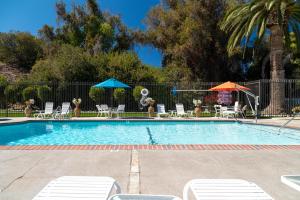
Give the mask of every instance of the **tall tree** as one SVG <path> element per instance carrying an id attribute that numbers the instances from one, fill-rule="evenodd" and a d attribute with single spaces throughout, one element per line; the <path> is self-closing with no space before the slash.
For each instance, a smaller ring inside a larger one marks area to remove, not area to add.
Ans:
<path id="1" fill-rule="evenodd" d="M 146 44 L 150 44 L 159 49 L 163 55 L 163 61 L 162 65 L 167 68 L 185 71 L 190 68 L 191 73 L 190 80 L 198 80 L 215 81 L 233 79 L 236 77 L 231 76 L 236 70 L 234 63 L 227 55 L 226 47 L 227 37 L 225 33 L 219 28 L 218 23 L 222 20 L 225 11 L 229 5 L 236 4 L 238 1 L 212 0 L 166 0 L 161 4 L 153 8 L 148 14 L 146 19 L 147 29 L 145 32 L 138 32 L 136 35 L 139 42 Z"/>
<path id="2" fill-rule="evenodd" d="M 32 65 L 40 58 L 41 58 L 43 54 L 41 46 L 41 41 L 40 41 L 30 34 L 29 33 L 21 32 L 14 32 L 10 33 L 0 33 L 0 61 L 7 64 L 14 66 L 12 67 L 20 68 L 24 69 L 28 71 L 30 70 Z"/>
<path id="3" fill-rule="evenodd" d="M 290 43 L 289 38 L 290 38 L 289 33 L 291 30 L 296 33 L 298 38 L 297 42 L 299 46 L 300 28 L 299 29 L 300 16 L 300 4 L 298 0 L 252 0 L 252 1 L 235 7 L 227 13 L 222 22 L 221 29 L 231 34 L 228 43 L 228 48 L 229 52 L 234 51 L 235 47 L 239 46 L 243 41 L 246 47 L 252 34 L 255 33 L 258 41 L 261 41 L 267 32 L 269 31 L 270 37 L 270 43 L 271 79 L 276 81 L 271 86 L 271 93 L 270 104 L 266 111 L 272 109 L 275 114 L 280 114 L 284 112 L 284 105 L 285 95 L 284 84 L 281 80 L 285 78 L 285 72 L 283 64 L 284 38 L 287 45 Z"/>
<path id="4" fill-rule="evenodd" d="M 121 21 L 119 16 L 113 16 L 107 13 L 102 12 L 96 0 L 86 0 L 85 6 L 73 4 L 70 12 L 67 11 L 66 4 L 62 1 L 58 1 L 56 4 L 57 19 L 60 25 L 57 29 L 46 25 L 39 31 L 40 38 L 47 42 L 52 41 L 60 41 L 60 42 L 83 48 L 88 52 L 93 55 L 103 52 L 116 51 L 122 51 L 130 49 L 133 43 L 133 39 L 130 31 Z"/>

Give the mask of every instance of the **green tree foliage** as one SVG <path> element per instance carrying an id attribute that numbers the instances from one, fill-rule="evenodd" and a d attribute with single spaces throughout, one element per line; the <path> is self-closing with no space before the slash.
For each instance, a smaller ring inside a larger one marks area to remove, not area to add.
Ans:
<path id="1" fill-rule="evenodd" d="M 281 38 L 286 40 L 286 44 L 290 45 L 290 38 L 289 31 L 291 30 L 296 33 L 296 36 L 300 37 L 300 30 L 299 26 L 300 18 L 299 14 L 300 12 L 300 5 L 299 1 L 289 0 L 267 0 L 263 1 L 259 0 L 253 0 L 244 4 L 240 4 L 229 11 L 224 18 L 221 24 L 221 28 L 227 32 L 231 33 L 228 43 L 228 51 L 231 52 L 238 46 L 240 46 L 240 42 L 245 38 L 245 47 L 246 47 L 252 34 L 255 32 L 257 36 L 257 40 L 260 41 L 265 35 L 267 29 L 275 25 L 279 25 L 283 32 L 285 36 Z M 297 43 L 299 46 L 299 38 Z M 272 35 L 272 30 L 270 34 Z"/>
<path id="2" fill-rule="evenodd" d="M 0 76 L 0 96 L 2 97 L 4 94 L 5 87 L 8 85 L 8 81 L 5 76 L 1 75 Z"/>
<path id="3" fill-rule="evenodd" d="M 5 76 L 1 75 L 0 76 L 0 103 L 4 102 L 5 100 L 5 98 L 4 91 L 8 84 L 8 82 Z"/>
<path id="4" fill-rule="evenodd" d="M 152 69 L 154 68 L 142 64 L 135 53 L 131 52 L 120 52 L 102 53 L 95 56 L 92 56 L 79 47 L 74 47 L 70 45 L 62 45 L 56 54 L 44 60 L 38 61 L 33 67 L 29 77 L 32 82 L 61 82 L 59 83 L 68 82 L 88 82 L 103 81 L 109 78 L 114 77 L 120 80 L 128 83 L 149 82 L 156 82 L 161 79 L 160 69 Z"/>
<path id="5" fill-rule="evenodd" d="M 141 90 L 145 88 L 142 86 L 135 86 L 135 88 L 133 90 L 133 96 L 135 101 L 137 102 L 141 99 L 142 95 L 141 94 Z"/>
<path id="6" fill-rule="evenodd" d="M 22 92 L 22 96 L 24 101 L 26 101 L 30 99 L 35 99 L 36 101 L 37 93 L 36 88 L 29 86 L 25 88 L 24 88 Z"/>
<path id="7" fill-rule="evenodd" d="M 16 32 L 14 33 L 0 33 L 0 61 L 14 66 L 20 68 L 27 69 L 25 70 L 30 70 L 32 65 L 36 62 L 36 60 L 42 57 L 42 53 L 41 42 L 34 37 L 28 33 L 20 32 Z"/>
<path id="8" fill-rule="evenodd" d="M 151 67 L 146 66 L 141 63 L 138 57 L 135 53 L 131 52 L 112 52 L 114 53 L 109 53 L 107 56 L 107 62 L 106 67 L 107 77 L 114 77 L 124 82 L 140 83 L 143 82 L 156 82 L 157 80 L 157 74 L 152 73 L 154 70 L 151 69 Z"/>
<path id="9" fill-rule="evenodd" d="M 39 99 L 43 102 L 47 101 L 48 100 L 49 100 L 51 92 L 51 88 L 46 85 L 41 85 L 43 86 L 39 86 L 37 89 L 37 95 Z"/>
<path id="10" fill-rule="evenodd" d="M 89 97 L 96 103 L 101 103 L 101 102 L 104 98 L 105 90 L 102 88 L 91 87 L 89 91 Z"/>
<path id="11" fill-rule="evenodd" d="M 85 6 L 73 4 L 70 12 L 67 11 L 66 4 L 62 1 L 56 2 L 56 8 L 57 18 L 61 25 L 55 29 L 51 26 L 45 25 L 39 32 L 40 37 L 45 41 L 59 41 L 79 47 L 83 47 L 87 51 L 92 54 L 98 54 L 99 52 L 118 51 L 128 50 L 132 45 L 133 39 L 129 30 L 123 24 L 118 16 L 112 16 L 107 13 L 103 14 L 95 0 L 86 0 Z"/>
<path id="12" fill-rule="evenodd" d="M 20 85 L 14 84 L 13 85 L 9 85 L 5 88 L 4 92 L 4 96 L 5 95 L 8 102 L 10 103 L 14 103 L 20 100 L 21 90 L 19 86 Z"/>
<path id="13" fill-rule="evenodd" d="M 47 59 L 39 61 L 34 65 L 31 72 L 30 77 L 32 81 L 47 82 L 53 82 L 57 81 L 64 82 L 89 81 L 95 81 L 97 72 L 95 66 L 90 63 L 91 56 L 83 51 L 85 50 L 78 47 L 74 47 L 70 45 L 62 45 L 61 47 L 55 55 L 50 57 Z"/>
<path id="14" fill-rule="evenodd" d="M 115 100 L 120 104 L 120 103 L 124 103 L 125 97 L 125 92 L 126 92 L 124 88 L 116 88 L 114 91 L 113 95 Z"/>
<path id="15" fill-rule="evenodd" d="M 148 28 L 145 32 L 140 32 L 136 33 L 137 40 L 142 43 L 151 44 L 163 52 L 163 66 L 172 68 L 176 68 L 177 72 L 179 68 L 188 69 L 192 72 L 183 78 L 188 79 L 195 80 L 199 79 L 204 80 L 227 80 L 230 76 L 231 70 L 229 66 L 231 66 L 231 62 L 227 55 L 226 48 L 226 41 L 227 35 L 219 28 L 218 24 L 222 19 L 227 6 L 226 1 L 222 0 L 212 0 L 208 1 L 204 0 L 165 0 L 163 4 L 155 7 L 148 14 L 146 21 Z"/>

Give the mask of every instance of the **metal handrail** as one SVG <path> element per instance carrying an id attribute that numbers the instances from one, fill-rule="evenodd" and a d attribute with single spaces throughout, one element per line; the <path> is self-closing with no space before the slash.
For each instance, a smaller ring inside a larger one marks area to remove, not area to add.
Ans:
<path id="1" fill-rule="evenodd" d="M 291 121 L 295 119 L 295 117 L 300 116 L 300 113 L 295 113 L 293 117 L 286 122 L 280 127 L 278 131 L 280 132 L 281 130 L 282 129 L 286 127 Z"/>

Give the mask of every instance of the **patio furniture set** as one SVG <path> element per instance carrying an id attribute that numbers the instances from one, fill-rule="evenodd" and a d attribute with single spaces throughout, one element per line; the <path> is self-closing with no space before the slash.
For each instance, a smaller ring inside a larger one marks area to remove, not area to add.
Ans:
<path id="1" fill-rule="evenodd" d="M 43 119 L 48 118 L 60 119 L 71 118 L 71 106 L 69 102 L 62 103 L 62 106 L 54 110 L 54 102 L 45 102 L 45 110 L 34 114 L 34 117 Z M 232 107 L 226 107 L 219 105 L 214 105 L 215 113 L 215 117 L 228 117 L 226 118 L 232 117 L 237 118 L 240 114 L 244 119 L 247 106 L 246 104 L 241 110 L 240 107 L 239 102 L 235 102 L 235 105 Z M 164 104 L 157 104 L 157 115 L 160 119 L 160 117 L 194 117 L 194 110 L 189 110 L 185 111 L 183 104 L 176 104 L 176 110 L 169 110 L 167 113 Z M 110 107 L 106 104 L 102 104 L 100 105 L 96 105 L 97 111 L 97 117 L 103 117 L 112 118 L 114 114 L 119 118 L 121 113 L 125 113 L 125 104 L 121 104 L 116 108 Z M 205 109 L 203 113 L 207 112 Z"/>

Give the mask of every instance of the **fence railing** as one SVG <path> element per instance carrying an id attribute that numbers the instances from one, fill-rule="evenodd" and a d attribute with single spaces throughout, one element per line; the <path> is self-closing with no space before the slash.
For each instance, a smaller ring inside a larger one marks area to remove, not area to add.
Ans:
<path id="1" fill-rule="evenodd" d="M 153 83 L 149 83 L 129 84 L 132 89 L 126 89 L 125 97 L 123 102 L 118 102 L 110 97 L 112 96 L 112 90 L 106 90 L 101 102 L 94 102 L 89 96 L 89 89 L 97 83 L 86 82 L 74 83 L 57 83 L 47 84 L 50 90 L 45 96 L 47 98 L 42 100 L 36 96 L 34 107 L 38 110 L 43 110 L 46 101 L 54 102 L 54 107 L 61 106 L 62 102 L 71 102 L 73 98 L 81 98 L 82 102 L 80 106 L 84 113 L 96 113 L 96 104 L 107 104 L 110 106 L 114 107 L 118 105 L 118 103 L 124 103 L 126 107 L 126 112 L 146 112 L 146 108 L 140 109 L 138 103 L 133 96 L 133 88 L 138 85 L 140 85 L 146 88 L 150 91 L 149 97 L 152 97 L 158 103 L 165 104 L 167 110 L 175 110 L 175 103 L 183 103 L 186 110 L 194 110 L 193 99 L 202 99 L 202 106 L 207 106 L 209 111 L 213 116 L 213 105 L 217 102 L 209 101 L 206 98 L 214 93 L 207 90 L 219 84 L 218 82 L 204 82 L 182 83 L 178 84 L 166 83 L 161 84 Z M 250 88 L 252 93 L 260 97 L 260 102 L 259 109 L 261 116 L 267 116 L 278 115 L 276 112 L 276 104 L 271 104 L 272 92 L 274 92 L 273 88 L 279 85 L 284 91 L 284 110 L 280 115 L 288 115 L 292 114 L 291 110 L 296 106 L 300 105 L 300 80 L 282 80 L 278 81 L 266 80 L 259 80 L 255 81 L 238 83 Z M 0 100 L 0 116 L 4 117 L 23 116 L 23 110 L 25 106 L 25 101 L 22 94 L 24 89 L 28 87 L 37 88 L 45 84 L 41 83 L 32 83 L 30 84 L 16 85 L 12 84 L 10 85 L 16 87 L 14 91 L 5 95 L 2 94 Z M 233 92 L 233 101 L 239 100 L 241 104 L 249 104 L 249 103 L 245 95 L 241 92 Z M 174 86 L 178 90 L 202 90 L 200 91 L 179 91 L 175 94 L 173 90 Z M 254 107 L 254 99 L 250 98 L 250 102 Z"/>

